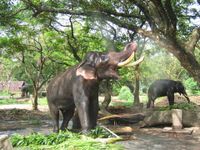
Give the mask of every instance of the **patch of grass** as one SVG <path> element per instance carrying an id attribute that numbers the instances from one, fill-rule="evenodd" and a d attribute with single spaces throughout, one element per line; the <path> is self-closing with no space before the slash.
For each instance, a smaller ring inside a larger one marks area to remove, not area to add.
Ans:
<path id="1" fill-rule="evenodd" d="M 15 104 L 31 104 L 31 100 L 26 101 L 22 101 L 15 99 L 9 98 L 11 99 L 0 99 L 0 105 L 4 105 Z M 44 98 L 39 98 L 38 100 L 38 104 L 41 105 L 47 105 L 47 101 L 46 97 Z"/>
<path id="2" fill-rule="evenodd" d="M 15 149 L 26 150 L 24 149 L 39 150 L 44 149 L 55 150 L 53 149 L 60 150 L 65 150 L 63 149 L 72 150 L 123 150 L 122 146 L 115 144 L 108 144 L 102 143 L 95 141 L 94 137 L 107 137 L 111 136 L 106 134 L 109 134 L 99 128 L 98 128 L 94 130 L 93 130 L 89 136 L 85 136 L 78 133 L 74 133 L 67 131 L 61 131 L 58 133 L 52 133 L 48 135 L 44 135 L 39 133 L 34 133 L 28 136 L 24 136 L 17 134 L 11 136 L 11 140 L 12 144 Z"/>
<path id="3" fill-rule="evenodd" d="M 34 119 L 30 118 L 30 124 L 33 125 L 41 125 L 42 124 L 41 120 L 37 119 Z"/>
<path id="4" fill-rule="evenodd" d="M 25 101 L 19 101 L 15 99 L 1 99 L 0 101 L 0 105 L 13 104 L 28 104 L 31 102 Z"/>
<path id="5" fill-rule="evenodd" d="M 0 95 L 3 96 L 10 96 L 9 92 L 7 91 L 0 91 Z"/>
<path id="6" fill-rule="evenodd" d="M 41 105 L 47 105 L 47 98 L 45 97 L 41 98 L 38 99 L 38 104 Z"/>
<path id="7" fill-rule="evenodd" d="M 162 111 L 174 109 L 190 110 L 194 110 L 197 109 L 198 106 L 196 104 L 192 103 L 183 102 L 185 103 L 181 103 L 175 104 L 171 106 L 160 107 L 159 110 Z"/>
<path id="8" fill-rule="evenodd" d="M 112 101 L 111 106 L 120 106 L 129 107 L 127 108 L 132 107 L 133 107 L 133 102 L 127 101 L 125 102 L 113 102 Z"/>

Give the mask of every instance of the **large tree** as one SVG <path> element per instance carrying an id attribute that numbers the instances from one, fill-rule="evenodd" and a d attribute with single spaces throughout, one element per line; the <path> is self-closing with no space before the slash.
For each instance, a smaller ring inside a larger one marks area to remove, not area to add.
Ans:
<path id="1" fill-rule="evenodd" d="M 47 14 L 51 14 L 51 16 L 56 16 L 57 14 L 61 14 L 70 15 L 84 19 L 88 18 L 94 21 L 100 21 L 99 23 L 109 24 L 111 23 L 116 25 L 119 27 L 132 31 L 132 34 L 139 34 L 143 36 L 151 39 L 157 43 L 175 56 L 179 60 L 181 64 L 189 73 L 196 81 L 200 82 L 200 67 L 199 60 L 195 57 L 195 52 L 198 42 L 200 38 L 200 27 L 196 25 L 192 22 L 192 19 L 198 19 L 200 15 L 199 11 L 193 6 L 200 6 L 195 0 L 175 0 L 177 1 L 169 0 L 124 0 L 120 1 L 116 0 L 76 0 L 78 1 L 70 0 L 65 1 L 63 0 L 59 0 L 55 1 L 51 0 L 44 1 L 40 0 L 35 1 L 31 0 L 21 0 L 25 5 L 22 9 L 26 8 L 32 11 L 32 17 L 43 17 Z M 52 18 L 48 18 L 53 21 Z"/>

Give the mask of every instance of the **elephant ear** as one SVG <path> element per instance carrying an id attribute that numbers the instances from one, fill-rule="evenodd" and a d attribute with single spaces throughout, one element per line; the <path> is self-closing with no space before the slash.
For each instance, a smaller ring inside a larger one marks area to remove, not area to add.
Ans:
<path id="1" fill-rule="evenodd" d="M 89 80 L 95 79 L 97 78 L 95 74 L 95 65 L 97 57 L 96 53 L 95 52 L 91 52 L 87 54 L 84 59 L 78 66 L 76 71 L 76 75 L 78 76 L 82 76 L 84 79 Z"/>
<path id="2" fill-rule="evenodd" d="M 109 61 L 109 57 L 105 54 L 98 52 L 91 52 L 87 54 L 84 59 L 78 66 L 76 73 L 76 75 L 80 75 L 86 79 L 90 80 L 93 79 L 97 79 L 97 77 L 96 73 L 98 68 L 105 64 Z"/>
<path id="3" fill-rule="evenodd" d="M 82 67 L 78 68 L 76 71 L 76 75 L 78 76 L 82 76 L 84 79 L 89 80 L 97 79 L 97 77 L 94 69 Z"/>
<path id="4" fill-rule="evenodd" d="M 176 87 L 177 93 L 178 91 L 180 95 L 185 93 L 185 89 L 182 83 L 183 82 L 177 81 L 176 80 L 177 84 L 176 82 Z"/>

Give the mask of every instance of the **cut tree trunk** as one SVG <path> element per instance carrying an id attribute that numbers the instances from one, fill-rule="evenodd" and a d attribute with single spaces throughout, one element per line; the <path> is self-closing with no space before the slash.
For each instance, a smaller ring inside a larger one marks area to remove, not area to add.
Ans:
<path id="1" fill-rule="evenodd" d="M 172 109 L 172 125 L 173 129 L 182 129 L 183 125 L 182 124 L 182 110 L 180 109 Z"/>
<path id="2" fill-rule="evenodd" d="M 139 123 L 140 127 L 145 127 L 162 126 L 172 126 L 172 112 L 170 111 L 159 111 L 149 110 L 144 113 L 145 117 L 144 120 Z M 200 111 L 191 111 L 181 110 L 183 111 L 182 118 L 182 123 L 183 127 L 199 127 L 200 125 Z"/>
<path id="3" fill-rule="evenodd" d="M 99 122 L 106 121 L 114 122 L 115 125 L 115 123 L 120 124 L 132 124 L 137 123 L 144 119 L 144 117 L 145 117 L 143 113 L 135 113 L 133 114 L 120 114 L 122 115 L 115 114 L 106 116 L 99 119 L 98 120 Z"/>
<path id="4" fill-rule="evenodd" d="M 0 135 L 0 150 L 13 150 L 13 148 L 10 140 L 8 135 Z"/>
<path id="5" fill-rule="evenodd" d="M 108 107 L 111 101 L 111 95 L 112 87 L 110 82 L 108 81 L 110 80 L 106 80 L 105 85 L 104 92 L 105 96 L 103 101 L 100 107 L 101 112 L 104 114 L 110 114 L 107 109 L 108 109 Z"/>
<path id="6" fill-rule="evenodd" d="M 38 90 L 37 92 L 34 88 L 34 93 L 32 102 L 32 106 L 33 110 L 38 110 Z"/>
<path id="7" fill-rule="evenodd" d="M 140 79 L 139 74 L 139 65 L 136 65 L 135 68 L 135 85 L 134 100 L 134 106 L 136 106 L 140 104 L 139 93 L 139 85 L 140 87 L 139 82 Z"/>

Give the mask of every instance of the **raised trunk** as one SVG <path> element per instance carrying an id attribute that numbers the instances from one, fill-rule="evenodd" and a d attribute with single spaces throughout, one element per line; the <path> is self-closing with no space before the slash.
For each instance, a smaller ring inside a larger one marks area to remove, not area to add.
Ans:
<path id="1" fill-rule="evenodd" d="M 113 64 L 117 64 L 128 59 L 128 58 L 132 56 L 132 58 L 133 58 L 135 51 L 136 53 L 137 48 L 137 44 L 134 42 L 130 42 L 132 43 L 127 44 L 124 49 L 123 51 L 119 52 L 110 52 L 108 55 L 110 59 Z"/>

